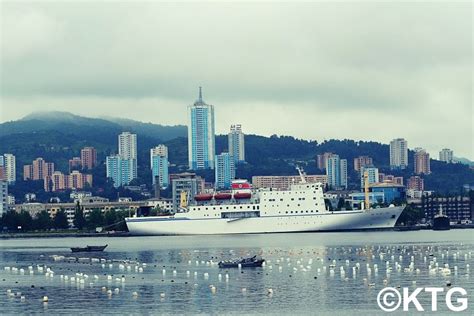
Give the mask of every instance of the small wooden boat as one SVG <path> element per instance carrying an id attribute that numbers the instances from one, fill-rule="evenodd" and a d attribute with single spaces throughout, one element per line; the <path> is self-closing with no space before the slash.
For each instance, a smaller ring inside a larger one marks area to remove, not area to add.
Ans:
<path id="1" fill-rule="evenodd" d="M 254 256 L 250 258 L 245 258 L 233 260 L 225 261 L 220 261 L 218 264 L 219 268 L 236 268 L 240 267 L 242 268 L 257 267 L 261 267 L 265 261 L 265 260 L 256 256 Z"/>
<path id="2" fill-rule="evenodd" d="M 107 244 L 103 246 L 89 246 L 89 245 L 85 247 L 72 247 L 70 248 L 72 252 L 97 252 L 104 251 L 104 249 L 108 246 Z"/>

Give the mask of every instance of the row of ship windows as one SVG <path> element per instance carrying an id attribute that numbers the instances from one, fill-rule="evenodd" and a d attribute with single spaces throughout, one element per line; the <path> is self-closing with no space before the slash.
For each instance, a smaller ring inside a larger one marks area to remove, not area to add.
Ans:
<path id="1" fill-rule="evenodd" d="M 269 202 L 276 201 L 275 199 L 268 199 Z M 304 197 L 300 197 L 300 198 L 297 199 L 299 200 L 305 200 L 305 199 Z M 291 197 L 291 201 L 293 201 L 296 199 L 292 198 Z M 280 201 L 283 201 L 283 198 L 280 198 Z M 315 198 L 317 197 L 313 197 L 313 200 L 317 199 Z M 266 199 L 263 199 L 263 201 L 266 201 Z"/>
<path id="2" fill-rule="evenodd" d="M 267 207 L 266 203 L 265 205 L 264 203 L 263 207 Z M 274 203 L 273 205 L 272 203 L 271 207 L 275 207 Z M 276 207 L 280 207 L 279 203 L 278 205 L 277 203 Z M 315 206 L 318 206 L 318 203 L 315 203 Z M 290 204 L 287 204 L 287 207 L 290 207 Z M 299 207 L 302 205 L 298 204 L 296 205 Z M 268 206 L 270 206 L 269 204 Z"/>
<path id="3" fill-rule="evenodd" d="M 319 211 L 317 210 L 308 210 L 304 211 L 286 211 L 285 214 L 296 214 L 315 213 L 319 213 Z M 220 216 L 223 218 L 236 218 L 231 216 L 227 216 L 225 215 L 230 213 L 221 213 Z M 220 214 L 203 214 L 204 217 L 211 217 L 209 216 L 219 217 L 219 215 Z M 250 213 L 246 213 L 246 215 L 238 216 L 241 217 L 256 217 L 251 215 Z M 260 212 L 259 213 L 258 211 L 258 216 L 260 216 Z M 280 214 L 282 214 L 282 212 L 277 212 Z M 265 211 L 264 214 L 267 214 Z M 253 212 L 253 213 L 257 213 L 257 212 Z"/>
<path id="4" fill-rule="evenodd" d="M 307 210 L 305 211 L 288 211 L 284 212 L 287 214 L 291 214 L 296 213 L 294 214 L 302 213 L 300 214 L 307 213 L 319 213 L 319 211 L 317 210 Z M 279 213 L 281 213 L 280 211 Z"/>
<path id="5" fill-rule="evenodd" d="M 291 194 L 307 194 L 307 192 L 303 192 L 289 191 L 289 192 L 288 194 L 290 195 Z M 280 193 L 284 195 L 287 191 L 271 191 L 272 193 L 272 195 L 276 193 L 276 194 L 280 194 Z M 270 192 L 263 192 L 263 195 L 268 195 L 266 194 Z M 316 191 L 313 191 L 314 194 L 316 194 Z"/>

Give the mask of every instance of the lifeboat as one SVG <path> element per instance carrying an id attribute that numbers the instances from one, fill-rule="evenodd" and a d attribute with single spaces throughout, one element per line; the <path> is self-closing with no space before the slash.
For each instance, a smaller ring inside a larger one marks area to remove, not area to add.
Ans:
<path id="1" fill-rule="evenodd" d="M 247 199 L 251 197 L 251 193 L 249 192 L 238 192 L 234 193 L 234 198 L 237 199 Z"/>
<path id="2" fill-rule="evenodd" d="M 219 192 L 214 195 L 214 199 L 219 200 L 223 200 L 230 199 L 232 196 L 232 194 L 228 192 Z"/>
<path id="3" fill-rule="evenodd" d="M 194 199 L 197 201 L 207 201 L 212 199 L 213 195 L 208 193 L 203 193 L 195 195 Z"/>

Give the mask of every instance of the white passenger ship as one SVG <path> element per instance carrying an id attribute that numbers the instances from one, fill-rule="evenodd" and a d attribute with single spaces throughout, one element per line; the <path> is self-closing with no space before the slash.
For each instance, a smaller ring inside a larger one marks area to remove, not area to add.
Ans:
<path id="1" fill-rule="evenodd" d="M 389 207 L 357 210 L 331 211 L 326 208 L 323 193 L 323 186 L 319 183 L 306 183 L 302 173 L 300 183 L 291 185 L 289 190 L 278 190 L 266 189 L 252 190 L 250 184 L 245 180 L 237 180 L 232 182 L 232 190 L 228 192 L 205 193 L 196 195 L 194 203 L 187 203 L 186 198 L 182 200 L 181 211 L 173 215 L 167 216 L 130 217 L 125 220 L 131 234 L 138 235 L 178 235 L 223 234 L 268 233 L 299 232 L 338 231 L 346 231 L 380 229 L 392 229 L 405 206 L 390 205 Z M 369 205 L 368 196 L 368 189 L 366 185 L 366 194 L 365 205 Z"/>

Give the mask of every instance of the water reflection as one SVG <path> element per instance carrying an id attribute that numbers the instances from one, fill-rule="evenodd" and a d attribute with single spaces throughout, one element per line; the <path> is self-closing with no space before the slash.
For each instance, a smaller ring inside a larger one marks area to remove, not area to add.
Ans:
<path id="1" fill-rule="evenodd" d="M 469 233 L 451 232 L 442 236 L 425 234 L 417 234 L 417 243 L 411 242 L 413 234 L 381 233 L 374 239 L 374 234 L 301 234 L 222 237 L 176 237 L 105 239 L 8 240 L 0 243 L 0 308 L 3 314 L 38 313 L 47 308 L 48 313 L 125 314 L 161 314 L 232 313 L 255 314 L 262 313 L 277 314 L 352 313 L 356 310 L 368 314 L 380 314 L 374 298 L 386 282 L 392 286 L 411 286 L 414 279 L 418 286 L 443 286 L 447 280 L 472 292 L 474 287 L 467 264 L 473 265 L 474 242 L 470 240 Z M 219 269 L 216 264 L 218 260 L 260 254 L 268 261 L 265 267 L 256 269 Z M 67 257 L 73 256 L 67 246 L 79 244 L 110 244 L 106 252 L 74 255 L 83 259 L 54 261 L 50 256 L 55 255 Z M 430 261 L 437 257 L 440 267 L 449 264 L 451 275 L 430 272 Z M 22 303 L 18 296 L 11 297 L 4 295 L 8 289 L 22 293 L 27 299 Z M 4 270 L 4 267 L 25 268 L 26 274 Z M 45 307 L 41 300 L 46 294 L 50 300 Z M 54 272 L 54 277 L 46 276 L 47 266 Z M 413 260 L 416 270 L 405 271 Z M 37 265 L 47 265 L 43 272 L 38 271 Z M 35 272 L 30 276 L 28 266 L 32 266 Z M 99 259 L 109 260 L 104 265 Z M 402 266 L 400 270 L 394 269 L 398 265 Z"/>

